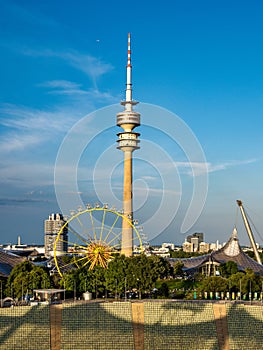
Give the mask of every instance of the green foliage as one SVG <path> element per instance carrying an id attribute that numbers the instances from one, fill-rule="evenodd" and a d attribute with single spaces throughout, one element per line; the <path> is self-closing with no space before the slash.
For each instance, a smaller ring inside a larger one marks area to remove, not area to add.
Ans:
<path id="1" fill-rule="evenodd" d="M 200 274 L 195 275 L 195 279 L 185 279 L 183 278 L 171 279 L 171 267 L 168 261 L 155 255 L 148 257 L 144 255 L 138 255 L 130 257 L 126 257 L 123 255 L 117 255 L 109 262 L 107 270 L 100 267 L 89 270 L 87 266 L 77 269 L 72 270 L 65 275 L 61 287 L 65 285 L 66 289 L 72 293 L 75 290 L 77 296 L 86 291 L 92 292 L 94 297 L 111 296 L 117 298 L 124 296 L 125 290 L 131 292 L 137 292 L 140 299 L 144 294 L 151 295 L 154 288 L 158 288 L 158 296 L 167 297 L 171 294 L 173 298 L 189 298 L 193 297 L 193 292 L 197 291 L 198 295 L 202 292 L 236 292 L 240 291 L 240 280 L 242 287 L 242 293 L 247 293 L 250 291 L 261 291 L 262 278 L 256 275 L 250 270 L 245 271 L 247 273 L 237 272 L 237 266 L 233 261 L 222 265 L 221 273 L 225 276 L 216 276 L 206 277 Z M 174 269 L 175 272 L 178 276 L 182 271 L 183 263 L 178 261 Z"/>
<path id="2" fill-rule="evenodd" d="M 88 267 L 83 267 L 79 269 L 73 269 L 65 274 L 64 274 L 63 278 L 60 282 L 60 287 L 65 288 L 67 291 L 76 293 L 75 296 L 77 297 L 82 293 L 88 291 L 93 293 L 96 297 L 100 294 L 102 295 L 104 291 L 105 287 L 105 271 L 102 267 L 96 266 L 93 270 L 89 270 Z"/>
<path id="3" fill-rule="evenodd" d="M 247 255 L 256 261 L 257 261 L 254 251 L 248 250 L 250 251 L 246 251 L 246 255 Z M 263 252 L 259 252 L 259 255 L 261 259 L 262 262 L 263 260 Z"/>
<path id="4" fill-rule="evenodd" d="M 199 290 L 201 291 L 212 292 L 226 292 L 228 289 L 228 282 L 225 278 L 217 276 L 209 276 L 211 277 L 207 277 L 202 280 L 199 286 Z"/>
<path id="5" fill-rule="evenodd" d="M 224 277 L 228 278 L 230 276 L 237 273 L 238 272 L 238 268 L 236 263 L 233 261 L 229 261 L 225 263 L 224 263 L 219 266 L 219 271 L 221 276 Z"/>
<path id="6" fill-rule="evenodd" d="M 127 258 L 123 255 L 117 255 L 113 260 L 109 262 L 108 267 L 108 268 L 105 272 L 105 286 L 107 290 L 113 294 L 115 294 L 115 298 L 120 297 L 121 293 L 125 292 L 125 287 L 127 291 L 127 285 L 131 281 L 127 280 L 127 275 L 128 265 L 129 259 Z"/>
<path id="7" fill-rule="evenodd" d="M 43 267 L 33 265 L 30 261 L 26 261 L 22 263 L 15 266 L 11 272 L 8 278 L 6 288 L 6 295 L 11 296 L 18 298 L 27 294 L 33 294 L 33 289 L 44 288 L 50 288 L 51 284 L 51 279 L 47 269 Z"/>
<path id="8" fill-rule="evenodd" d="M 139 298 L 141 298 L 142 294 L 146 292 L 149 293 L 154 287 L 157 279 L 167 277 L 170 273 L 170 264 L 164 259 L 156 256 L 152 256 L 148 257 L 143 254 L 142 255 L 134 256 L 129 259 L 127 272 L 128 282 L 128 287 L 131 289 L 137 289 L 139 294 Z"/>
<path id="9" fill-rule="evenodd" d="M 170 251 L 170 257 L 173 258 L 179 258 L 177 259 L 183 258 L 187 258 L 199 256 L 204 255 L 203 253 L 193 252 L 185 252 L 181 249 L 177 251 Z"/>
<path id="10" fill-rule="evenodd" d="M 157 279 L 162 279 L 168 277 L 171 272 L 171 268 L 169 262 L 162 258 L 155 256 L 148 257 L 144 255 L 139 255 L 130 257 L 126 257 L 123 255 L 116 255 L 109 263 L 107 269 L 97 267 L 90 271 L 87 266 L 77 269 L 72 270 L 64 275 L 64 279 L 60 283 L 61 287 L 65 286 L 66 289 L 71 292 L 75 290 L 77 294 L 86 291 L 94 292 L 98 296 L 103 296 L 107 294 L 115 295 L 116 298 L 118 298 L 127 291 L 137 291 L 140 299 L 143 293 L 150 293 L 154 287 Z"/>
<path id="11" fill-rule="evenodd" d="M 173 268 L 173 272 L 174 276 L 181 276 L 181 278 L 184 274 L 183 269 L 184 265 L 181 261 L 177 261 L 174 266 Z"/>
<path id="12" fill-rule="evenodd" d="M 166 282 L 163 282 L 160 287 L 158 291 L 158 294 L 159 296 L 167 298 L 169 295 L 169 288 Z"/>

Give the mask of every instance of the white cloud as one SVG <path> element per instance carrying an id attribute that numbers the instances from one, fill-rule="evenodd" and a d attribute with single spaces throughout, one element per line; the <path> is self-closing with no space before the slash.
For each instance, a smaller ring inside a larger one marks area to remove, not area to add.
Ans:
<path id="1" fill-rule="evenodd" d="M 119 101 L 120 97 L 113 96 L 111 93 L 101 91 L 96 88 L 91 88 L 87 90 L 81 87 L 83 86 L 77 83 L 66 80 L 50 80 L 52 81 L 47 81 L 39 84 L 36 86 L 52 89 L 48 91 L 49 94 L 73 96 L 84 96 L 87 101 L 91 101 L 97 103 L 103 102 L 104 103 L 115 103 Z"/>
<path id="2" fill-rule="evenodd" d="M 57 53 L 56 55 L 64 60 L 75 68 L 85 73 L 89 76 L 94 80 L 107 73 L 113 69 L 112 65 L 108 63 L 106 63 L 97 58 L 90 55 L 81 54 L 77 52 L 73 52 L 61 53 Z"/>
<path id="3" fill-rule="evenodd" d="M 155 181 L 156 179 L 156 177 L 150 176 L 142 176 L 141 179 L 148 181 Z"/>
<path id="4" fill-rule="evenodd" d="M 59 110 L 47 111 L 31 108 L 24 106 L 20 106 L 9 104 L 0 105 L 0 125 L 6 128 L 0 140 L 0 153 L 24 150 L 33 146 L 36 146 L 49 141 L 56 136 L 61 135 L 69 130 L 76 121 L 78 119 L 71 110 L 66 108 Z"/>
<path id="5" fill-rule="evenodd" d="M 170 189 L 160 188 L 156 188 L 146 187 L 148 188 L 136 186 L 135 190 L 136 192 L 136 196 L 145 196 L 145 193 L 148 193 L 154 195 L 162 195 L 166 193 L 167 194 L 177 196 L 181 195 L 181 192 Z"/>
<path id="6" fill-rule="evenodd" d="M 93 83 L 95 88 L 97 89 L 97 79 L 103 75 L 113 70 L 113 66 L 109 63 L 104 62 L 97 58 L 93 56 L 87 54 L 83 54 L 76 51 L 72 50 L 65 52 L 54 51 L 49 49 L 41 50 L 24 49 L 22 53 L 29 56 L 38 57 L 53 57 L 61 59 L 65 61 L 69 65 L 80 71 L 84 72 L 86 75 L 90 77 Z"/>
<path id="7" fill-rule="evenodd" d="M 16 162 L 6 160 L 3 162 L 1 162 L 1 171 L 0 178 L 1 184 L 10 185 L 14 185 L 27 188 L 30 187 L 48 185 L 53 185 L 53 164 L 49 164 L 34 162 L 28 162 L 20 161 L 16 160 Z"/>
<path id="8" fill-rule="evenodd" d="M 26 106 L 19 106 L 11 104 L 4 104 L 0 106 L 0 113 L 1 115 L 0 124 L 4 126 L 9 128 L 22 130 L 24 131 L 29 130 L 37 130 L 41 132 L 46 131 L 58 131 L 60 132 L 65 130 L 65 128 L 69 128 L 75 120 L 73 113 L 71 111 L 63 109 L 61 110 L 46 111 L 38 109 L 31 108 Z"/>
<path id="9" fill-rule="evenodd" d="M 206 173 L 211 173 L 219 171 L 229 169 L 227 168 L 248 164 L 253 163 L 257 161 L 257 159 L 250 159 L 246 160 L 236 160 L 215 164 L 210 163 L 212 162 L 175 162 L 174 164 L 180 169 L 185 169 L 186 173 L 187 174 L 193 176 L 193 175 L 197 176 L 202 175 Z"/>
<path id="10" fill-rule="evenodd" d="M 69 89 L 77 89 L 81 87 L 81 84 L 80 84 L 66 80 L 50 80 L 52 81 L 47 81 L 40 84 L 37 86 L 44 87 L 54 88 Z"/>
<path id="11" fill-rule="evenodd" d="M 0 149 L 1 153 L 5 153 L 8 152 L 25 150 L 26 148 L 35 146 L 42 142 L 43 140 L 40 135 L 28 135 L 30 134 L 24 135 L 19 135 L 16 133 L 11 133 L 2 137 L 0 143 Z"/>

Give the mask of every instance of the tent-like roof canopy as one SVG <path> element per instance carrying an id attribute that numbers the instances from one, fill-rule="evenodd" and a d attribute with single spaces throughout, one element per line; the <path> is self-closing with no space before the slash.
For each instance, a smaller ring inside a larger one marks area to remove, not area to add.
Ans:
<path id="1" fill-rule="evenodd" d="M 14 266 L 26 260 L 26 258 L 21 257 L 9 252 L 2 250 L 0 250 L 0 278 L 7 278 L 11 272 Z"/>
<path id="2" fill-rule="evenodd" d="M 184 265 L 184 270 L 190 273 L 196 271 L 203 265 L 208 262 L 212 263 L 213 262 L 221 264 L 231 261 L 236 263 L 239 271 L 244 271 L 248 268 L 252 269 L 256 274 L 263 275 L 263 266 L 247 255 L 243 252 L 240 246 L 237 234 L 236 228 L 234 228 L 231 236 L 227 243 L 220 249 L 209 254 L 192 258 L 176 259 L 169 259 L 172 264 L 177 261 L 182 261 Z"/>

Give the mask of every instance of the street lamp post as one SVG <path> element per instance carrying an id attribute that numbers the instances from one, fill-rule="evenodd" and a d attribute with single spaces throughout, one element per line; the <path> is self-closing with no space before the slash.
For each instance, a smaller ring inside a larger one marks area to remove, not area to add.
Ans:
<path id="1" fill-rule="evenodd" d="M 127 277 L 125 277 L 125 301 L 127 301 Z"/>
<path id="2" fill-rule="evenodd" d="M 3 306 L 3 296 L 2 283 L 2 279 L 1 281 L 1 309 Z"/>
<path id="3" fill-rule="evenodd" d="M 74 280 L 74 301 L 76 301 L 76 280 Z"/>
<path id="4" fill-rule="evenodd" d="M 23 292 L 24 294 L 23 289 L 23 280 L 22 283 L 22 304 L 23 302 Z"/>
<path id="5" fill-rule="evenodd" d="M 251 285 L 251 279 L 250 281 L 250 290 L 249 294 L 250 304 L 252 303 L 252 298 Z"/>

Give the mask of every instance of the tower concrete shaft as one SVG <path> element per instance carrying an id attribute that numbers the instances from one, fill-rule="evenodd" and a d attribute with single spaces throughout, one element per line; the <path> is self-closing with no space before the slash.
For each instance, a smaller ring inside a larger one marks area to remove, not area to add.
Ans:
<path id="1" fill-rule="evenodd" d="M 125 218 L 122 222 L 122 240 L 121 253 L 127 256 L 131 256 L 133 251 L 133 230 L 131 224 L 133 221 L 133 202 L 132 187 L 133 169 L 132 154 L 134 150 L 139 149 L 139 142 L 138 138 L 140 134 L 132 131 L 134 128 L 140 125 L 140 114 L 133 110 L 133 106 L 137 104 L 138 102 L 132 100 L 132 83 L 131 78 L 132 74 L 130 40 L 130 34 L 128 34 L 128 59 L 126 69 L 127 78 L 126 83 L 126 99 L 120 103 L 124 106 L 124 111 L 117 114 L 117 124 L 125 131 L 118 133 L 118 144 L 117 148 L 124 152 L 124 164 L 123 187 L 123 209 Z"/>
<path id="2" fill-rule="evenodd" d="M 130 220 L 133 220 L 133 205 L 132 196 L 133 198 L 132 189 L 132 151 L 128 150 L 124 152 L 124 167 L 123 190 L 123 210 L 124 216 Z M 133 249 L 133 231 L 131 226 L 127 220 L 123 220 L 122 225 L 122 242 L 121 253 L 127 256 L 131 256 Z"/>

